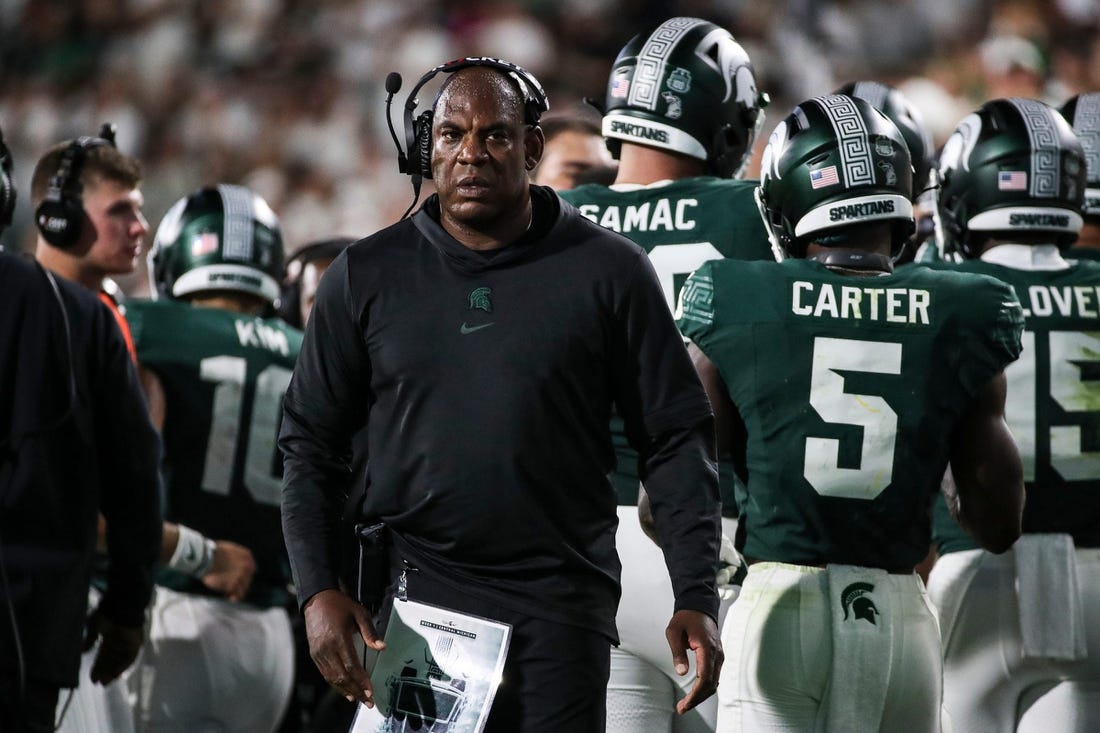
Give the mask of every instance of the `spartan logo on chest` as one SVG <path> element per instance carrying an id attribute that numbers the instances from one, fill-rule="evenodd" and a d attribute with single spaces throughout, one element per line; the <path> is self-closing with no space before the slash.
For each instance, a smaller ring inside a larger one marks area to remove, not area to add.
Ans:
<path id="1" fill-rule="evenodd" d="M 490 314 L 493 310 L 490 298 L 491 288 L 483 286 L 474 289 L 469 295 L 469 310 L 480 310 Z"/>

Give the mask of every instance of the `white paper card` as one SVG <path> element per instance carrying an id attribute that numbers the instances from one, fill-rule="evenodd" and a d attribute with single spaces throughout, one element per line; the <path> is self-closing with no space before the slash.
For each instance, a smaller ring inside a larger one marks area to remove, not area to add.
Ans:
<path id="1" fill-rule="evenodd" d="M 350 733 L 400 733 L 404 731 L 431 731 L 441 733 L 480 733 L 484 728 L 502 673 L 511 633 L 511 625 L 413 601 L 395 601 L 385 636 L 386 648 L 378 654 L 371 676 L 376 706 L 371 709 L 360 703 Z"/>

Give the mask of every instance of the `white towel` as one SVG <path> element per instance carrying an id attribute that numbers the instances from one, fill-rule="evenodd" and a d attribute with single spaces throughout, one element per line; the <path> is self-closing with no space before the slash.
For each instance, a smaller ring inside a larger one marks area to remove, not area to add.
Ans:
<path id="1" fill-rule="evenodd" d="M 826 731 L 851 733 L 879 730 L 893 663 L 894 612 L 892 606 L 892 589 L 887 571 L 848 565 L 828 565 L 828 571 L 833 647 L 831 674 L 826 711 Z"/>
<path id="2" fill-rule="evenodd" d="M 1077 581 L 1074 543 L 1068 534 L 1025 534 L 1018 539 L 1014 547 L 1016 570 L 1016 586 L 1024 657 L 1069 660 L 1079 660 L 1087 656 L 1082 606 Z"/>

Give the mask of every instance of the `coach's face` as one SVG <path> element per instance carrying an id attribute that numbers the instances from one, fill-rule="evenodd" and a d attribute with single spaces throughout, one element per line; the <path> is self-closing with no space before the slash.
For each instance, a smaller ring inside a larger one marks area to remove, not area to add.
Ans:
<path id="1" fill-rule="evenodd" d="M 484 67 L 471 67 L 456 72 L 440 95 L 433 120 L 431 170 L 440 201 L 442 223 L 455 237 L 468 244 L 456 231 L 469 230 L 508 241 L 515 228 L 521 235 L 530 220 L 530 196 L 527 172 L 535 166 L 542 154 L 543 138 L 541 128 L 525 125 L 522 97 L 513 82 L 497 70 Z"/>

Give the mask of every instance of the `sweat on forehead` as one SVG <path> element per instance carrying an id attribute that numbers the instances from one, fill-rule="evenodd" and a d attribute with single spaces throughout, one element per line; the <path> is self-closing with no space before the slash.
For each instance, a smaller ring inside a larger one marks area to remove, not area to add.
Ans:
<path id="1" fill-rule="evenodd" d="M 448 100 L 455 95 L 462 95 L 468 99 L 478 96 L 493 96 L 503 107 L 511 103 L 522 118 L 524 97 L 517 81 L 506 71 L 492 67 L 474 66 L 461 69 L 449 75 L 440 86 L 433 104 L 433 110 L 438 111 L 440 103 Z"/>

